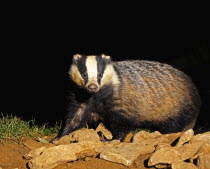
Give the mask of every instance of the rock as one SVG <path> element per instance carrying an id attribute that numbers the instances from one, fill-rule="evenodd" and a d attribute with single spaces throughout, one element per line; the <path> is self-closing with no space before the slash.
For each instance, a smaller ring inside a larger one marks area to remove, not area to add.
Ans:
<path id="1" fill-rule="evenodd" d="M 171 165 L 167 164 L 159 164 L 155 165 L 155 168 L 162 169 L 170 168 L 168 167 Z"/>
<path id="2" fill-rule="evenodd" d="M 93 149 L 84 149 L 84 150 L 78 153 L 76 153 L 77 160 L 78 159 L 86 157 L 95 157 L 100 153 L 98 153 Z"/>
<path id="3" fill-rule="evenodd" d="M 57 145 L 61 145 L 70 144 L 70 142 L 77 142 L 86 140 L 93 141 L 98 141 L 100 140 L 99 136 L 95 130 L 91 129 L 82 129 L 75 131 L 71 133 L 70 134 L 65 136 L 60 139 L 53 142 L 53 143 Z"/>
<path id="4" fill-rule="evenodd" d="M 181 135 L 181 137 L 179 139 L 178 144 L 177 142 L 176 146 L 180 146 L 187 142 L 189 142 L 192 137 L 193 137 L 194 133 L 195 132 L 191 129 L 190 129 L 186 131 Z"/>
<path id="5" fill-rule="evenodd" d="M 61 145 L 53 147 L 46 149 L 41 155 L 33 157 L 28 163 L 28 167 L 29 165 L 30 169 L 51 169 L 56 166 L 65 162 L 72 161 L 76 160 L 77 158 L 75 153 L 78 153 L 82 151 L 83 150 L 81 146 L 79 145 L 70 144 L 68 145 Z"/>
<path id="6" fill-rule="evenodd" d="M 202 141 L 208 144 L 210 144 L 210 132 L 205 132 L 207 133 L 199 134 L 198 134 L 192 137 L 193 138 L 189 141 L 192 143 L 198 141 Z"/>
<path id="7" fill-rule="evenodd" d="M 198 152 L 198 153 L 193 156 L 190 160 L 192 163 L 193 161 L 193 160 L 198 158 L 198 156 L 206 153 L 210 153 L 210 144 L 203 144 L 199 151 Z"/>
<path id="8" fill-rule="evenodd" d="M 177 162 L 173 163 L 171 167 L 173 168 L 171 169 L 198 169 L 193 163 L 181 162 Z"/>
<path id="9" fill-rule="evenodd" d="M 190 143 L 182 145 L 184 146 L 178 147 L 180 146 L 174 148 L 177 148 L 177 151 L 181 154 L 181 158 L 183 161 L 191 158 L 197 153 L 198 153 L 201 148 L 203 144 L 203 142 L 197 142 L 193 143 Z"/>
<path id="10" fill-rule="evenodd" d="M 152 153 L 146 153 L 148 154 L 143 154 L 139 155 L 135 161 L 134 161 L 132 166 L 136 166 L 135 167 L 135 169 L 141 169 L 145 169 L 145 161 L 146 161 L 150 158 Z M 134 168 L 130 167 L 128 168 L 130 169 L 130 168 L 134 169 Z"/>
<path id="11" fill-rule="evenodd" d="M 24 158 L 29 160 L 30 159 L 35 157 L 41 155 L 41 153 L 43 153 L 46 149 L 46 147 L 42 146 L 44 147 L 40 147 L 36 149 L 31 150 L 28 154 L 24 156 Z"/>
<path id="12" fill-rule="evenodd" d="M 138 143 L 121 143 L 116 145 L 115 145 L 112 147 L 105 148 L 105 150 L 101 153 L 100 154 L 100 158 L 110 161 L 118 163 L 121 163 L 127 166 L 131 165 L 137 157 L 141 154 L 145 154 L 149 153 L 154 152 L 155 149 L 154 146 L 146 146 L 142 144 Z"/>
<path id="13" fill-rule="evenodd" d="M 134 135 L 133 139 L 133 143 L 140 143 L 146 146 L 147 145 L 151 145 L 156 146 L 161 143 L 171 144 L 170 143 L 170 141 L 164 136 L 160 133 L 156 131 L 157 132 L 150 133 L 145 131 L 141 131 L 139 132 L 135 135 Z"/>
<path id="14" fill-rule="evenodd" d="M 149 166 L 153 166 L 157 164 L 173 164 L 171 163 L 182 161 L 180 152 L 175 149 L 176 148 L 170 147 L 165 147 L 167 148 L 163 148 L 153 153 L 153 154 L 150 158 L 148 164 Z"/>
<path id="15" fill-rule="evenodd" d="M 170 144 L 170 145 L 184 133 L 182 132 L 178 132 L 178 133 L 164 134 L 162 135 L 165 137 L 169 140 Z"/>
<path id="16" fill-rule="evenodd" d="M 100 123 L 98 127 L 96 128 L 96 132 L 101 132 L 104 137 L 108 139 L 112 139 L 113 138 L 112 133 L 108 130 L 107 130 L 103 124 L 104 123 Z"/>
<path id="17" fill-rule="evenodd" d="M 123 142 L 130 143 L 132 138 L 133 138 L 133 134 L 130 132 L 131 133 L 127 134 L 123 141 Z"/>
<path id="18" fill-rule="evenodd" d="M 210 153 L 210 144 L 203 144 L 202 148 L 199 150 L 199 153 Z"/>
<path id="19" fill-rule="evenodd" d="M 42 150 L 45 150 L 41 152 L 42 148 L 41 150 L 34 150 L 32 151 L 37 151 L 36 155 L 28 162 L 28 167 L 29 165 L 30 169 L 49 169 L 53 168 L 58 165 L 66 162 L 78 160 L 76 159 L 81 158 L 88 156 L 94 156 L 99 153 L 94 150 L 97 148 L 103 146 L 103 143 L 99 141 L 98 142 L 86 141 L 82 141 L 78 143 L 74 143 L 66 145 L 60 145 L 44 149 Z M 29 155 L 31 153 L 30 151 Z"/>
<path id="20" fill-rule="evenodd" d="M 58 145 L 65 145 L 70 144 L 71 140 L 71 136 L 67 135 L 64 136 L 58 140 L 53 141 L 53 144 Z"/>
<path id="21" fill-rule="evenodd" d="M 163 148 L 170 148 L 172 146 L 168 143 L 159 143 L 156 147 L 156 151 L 157 151 Z"/>
<path id="22" fill-rule="evenodd" d="M 210 153 L 206 153 L 208 154 L 203 154 L 198 157 L 198 169 L 209 169 L 210 167 Z"/>
<path id="23" fill-rule="evenodd" d="M 81 141 L 76 144 L 81 145 L 82 148 L 85 149 L 92 149 L 97 153 L 99 153 L 103 150 L 99 151 L 101 150 L 99 149 L 104 147 L 104 143 L 100 141 Z"/>
<path id="24" fill-rule="evenodd" d="M 162 147 L 162 148 L 158 146 L 156 149 L 156 151 L 151 157 L 149 160 L 149 166 L 152 166 L 158 164 L 171 164 L 178 161 L 183 161 L 192 158 L 201 148 L 203 144 L 202 142 L 197 142 L 195 143 L 189 143 L 185 144 L 182 146 L 178 146 L 172 147 L 168 145 L 160 144 Z"/>
<path id="25" fill-rule="evenodd" d="M 140 143 L 146 140 L 151 140 L 152 138 L 152 140 L 156 137 L 160 135 L 161 135 L 161 133 L 157 131 L 156 131 L 152 133 L 150 133 L 146 131 L 141 131 L 137 133 L 133 136 L 133 143 Z"/>

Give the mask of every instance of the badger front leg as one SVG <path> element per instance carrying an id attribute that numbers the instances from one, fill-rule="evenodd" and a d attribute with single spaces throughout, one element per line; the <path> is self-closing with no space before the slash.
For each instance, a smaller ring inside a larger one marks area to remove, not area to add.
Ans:
<path id="1" fill-rule="evenodd" d="M 61 130 L 60 131 L 57 136 L 50 141 L 51 142 L 52 142 L 59 139 L 64 136 L 67 135 L 72 132 L 82 127 L 86 124 L 88 116 L 87 113 L 87 109 L 86 111 L 87 105 L 85 104 L 81 104 L 73 107 L 72 106 L 70 112 L 67 114 L 65 122 L 62 126 Z"/>
<path id="2" fill-rule="evenodd" d="M 133 130 L 133 126 L 129 125 L 134 123 L 131 122 L 130 120 L 125 117 L 124 117 L 121 109 L 117 110 L 111 110 L 109 114 L 108 113 L 105 122 L 105 124 L 108 130 L 110 130 L 113 136 L 113 140 L 114 139 L 118 140 L 123 141 L 126 136 L 129 132 Z"/>

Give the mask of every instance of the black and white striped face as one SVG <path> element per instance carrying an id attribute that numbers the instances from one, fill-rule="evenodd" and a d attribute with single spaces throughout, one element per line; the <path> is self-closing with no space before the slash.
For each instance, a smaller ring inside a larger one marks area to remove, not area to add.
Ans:
<path id="1" fill-rule="evenodd" d="M 78 55 L 74 55 L 72 64 L 69 73 L 71 78 L 77 85 L 85 88 L 88 92 L 93 93 L 97 92 L 101 89 L 100 88 L 111 83 L 112 79 L 112 75 L 114 70 L 112 65 L 110 64 L 111 60 L 110 56 L 103 55 L 97 56 L 87 56 L 76 54 Z"/>

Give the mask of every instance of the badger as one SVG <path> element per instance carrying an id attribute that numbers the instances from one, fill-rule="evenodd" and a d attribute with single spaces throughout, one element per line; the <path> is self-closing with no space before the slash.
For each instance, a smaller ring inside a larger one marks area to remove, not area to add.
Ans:
<path id="1" fill-rule="evenodd" d="M 112 61 L 111 57 L 104 54 L 98 55 L 87 55 L 75 54 L 73 58 L 69 73 L 73 90 L 70 99 L 69 112 L 65 119 L 66 120 L 58 135 L 52 140 L 56 140 L 86 125 L 96 125 L 101 121 L 107 129 L 111 131 L 114 139 L 123 140 L 127 134 L 131 131 L 141 128 L 160 131 L 162 134 L 169 133 L 173 133 L 187 130 L 194 127 L 198 116 L 201 104 L 200 98 L 197 89 L 189 77 L 181 71 L 167 64 L 151 61 L 138 60 L 116 61 Z"/>

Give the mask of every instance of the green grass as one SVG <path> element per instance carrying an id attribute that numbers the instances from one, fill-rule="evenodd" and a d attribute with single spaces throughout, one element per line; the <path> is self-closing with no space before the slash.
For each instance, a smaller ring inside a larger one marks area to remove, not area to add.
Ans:
<path id="1" fill-rule="evenodd" d="M 141 131 L 145 131 L 150 133 L 154 131 L 148 130 L 150 129 L 137 128 L 136 130 L 132 131 L 133 136 L 134 135 L 139 132 Z"/>
<path id="2" fill-rule="evenodd" d="M 12 115 L 8 115 L 4 116 L 3 114 L 0 114 L 0 142 L 6 139 L 10 139 L 19 140 L 24 137 L 33 137 L 39 134 L 44 135 L 50 135 L 56 133 L 60 130 L 60 127 L 61 125 L 56 124 L 55 127 L 51 127 L 46 124 L 44 124 L 40 126 L 35 124 L 35 120 L 25 121 L 24 121 L 20 118 Z"/>

